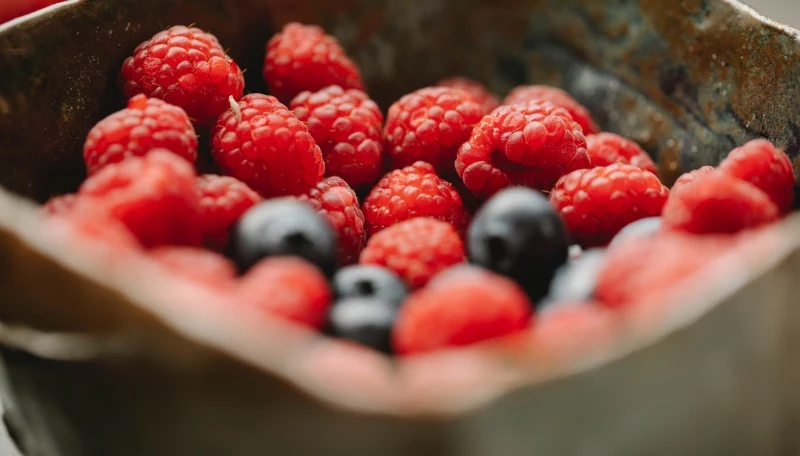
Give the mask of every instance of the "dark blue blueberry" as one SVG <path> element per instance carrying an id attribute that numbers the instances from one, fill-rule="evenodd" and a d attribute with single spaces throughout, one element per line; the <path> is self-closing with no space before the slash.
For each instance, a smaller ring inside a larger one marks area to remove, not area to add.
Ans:
<path id="1" fill-rule="evenodd" d="M 566 302 L 579 302 L 590 300 L 594 297 L 595 290 L 599 276 L 606 259 L 606 249 L 592 249 L 584 252 L 577 258 L 570 261 L 557 270 L 550 287 L 549 295 L 546 300 L 547 307 Z"/>
<path id="2" fill-rule="evenodd" d="M 656 234 L 661 229 L 662 223 L 661 217 L 648 217 L 631 223 L 624 227 L 614 238 L 609 245 L 609 247 L 613 247 L 617 246 L 622 242 L 629 239 L 642 238 L 650 237 Z"/>
<path id="3" fill-rule="evenodd" d="M 327 274 L 332 275 L 337 267 L 337 246 L 336 235 L 327 221 L 312 208 L 306 204 L 290 198 L 282 198 L 264 202 L 253 207 L 242 217 L 233 229 L 227 251 L 229 255 L 237 264 L 242 273 L 264 258 L 274 256 L 298 256 L 315 264 Z"/>
<path id="4" fill-rule="evenodd" d="M 333 336 L 357 342 L 385 353 L 392 353 L 391 337 L 393 325 L 395 321 L 399 307 L 393 303 L 381 300 L 374 297 L 353 297 L 337 301 L 330 309 L 328 319 L 328 333 Z"/>
<path id="5" fill-rule="evenodd" d="M 569 236 L 563 222 L 547 198 L 539 192 L 526 188 L 518 187 L 503 190 L 488 201 L 477 213 L 468 231 L 467 242 L 471 262 L 514 279 L 524 288 L 534 302 L 547 295 L 550 282 L 556 269 L 566 262 L 568 256 Z"/>
<path id="6" fill-rule="evenodd" d="M 403 281 L 395 274 L 389 270 L 378 266 L 362 265 L 356 265 L 340 269 L 333 278 L 332 286 L 337 300 L 352 298 L 374 298 L 399 307 L 408 295 L 408 289 Z"/>

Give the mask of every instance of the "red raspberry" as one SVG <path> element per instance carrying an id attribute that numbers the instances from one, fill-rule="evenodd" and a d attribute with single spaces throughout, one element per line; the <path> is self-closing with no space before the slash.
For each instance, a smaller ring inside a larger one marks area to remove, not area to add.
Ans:
<path id="1" fill-rule="evenodd" d="M 314 328 L 322 328 L 331 300 L 331 294 L 326 278 L 317 268 L 301 259 L 293 257 L 272 257 L 261 262 L 252 268 L 241 280 L 237 294 L 239 301 L 262 310 L 268 314 Z"/>
<path id="2" fill-rule="evenodd" d="M 682 186 L 694 181 L 698 177 L 714 172 L 716 170 L 711 166 L 704 166 L 700 168 L 684 174 L 680 176 L 672 186 L 671 192 L 675 192 Z"/>
<path id="3" fill-rule="evenodd" d="M 664 234 L 655 237 L 631 239 L 610 251 L 599 277 L 595 293 L 596 298 L 605 306 L 616 309 L 668 293 L 677 284 L 709 264 L 733 244 L 728 237 L 700 237 L 677 234 Z"/>
<path id="4" fill-rule="evenodd" d="M 388 173 L 372 190 L 364 201 L 363 210 L 367 226 L 367 232 L 370 236 L 385 228 L 401 221 L 417 217 L 429 217 L 451 223 L 457 231 L 463 231 L 468 224 L 469 216 L 458 193 L 452 185 L 439 177 L 431 165 L 424 162 L 418 162 L 411 166 Z"/>
<path id="5" fill-rule="evenodd" d="M 438 276 L 425 288 L 413 294 L 401 308 L 394 328 L 393 343 L 396 353 L 403 355 L 412 355 L 446 348 L 463 346 L 511 334 L 526 329 L 531 323 L 531 303 L 516 283 L 506 278 L 478 268 L 466 266 L 452 269 Z"/>
<path id="6" fill-rule="evenodd" d="M 70 213 L 78 203 L 79 199 L 76 194 L 66 194 L 52 198 L 42 206 L 42 210 L 49 215 L 58 215 Z"/>
<path id="7" fill-rule="evenodd" d="M 363 91 L 352 89 L 346 91 L 338 86 L 331 86 L 318 92 L 303 92 L 292 101 L 291 109 L 299 119 L 307 124 L 309 131 L 321 149 L 325 162 L 327 176 L 339 176 L 354 188 L 375 183 L 381 175 L 383 150 L 381 129 L 383 122 L 383 116 L 379 108 Z"/>
<path id="8" fill-rule="evenodd" d="M 648 154 L 636 143 L 628 139 L 612 133 L 600 133 L 586 136 L 587 146 L 587 150 L 592 166 L 606 166 L 618 163 L 626 163 L 657 174 L 657 169 L 655 164 Z"/>
<path id="9" fill-rule="evenodd" d="M 581 127 L 585 135 L 589 135 L 601 132 L 587 109 L 565 91 L 556 87 L 541 85 L 528 85 L 526 86 L 520 86 L 512 90 L 503 102 L 506 105 L 525 104 L 532 101 L 545 102 L 549 102 L 557 106 L 562 107 L 568 111 L 572 117 Z"/>
<path id="10" fill-rule="evenodd" d="M 574 239 L 584 247 L 607 245 L 621 229 L 639 219 L 660 215 L 669 195 L 669 191 L 654 174 L 632 165 L 618 163 L 613 165 L 585 170 L 577 170 L 559 180 L 550 195 L 551 203 L 556 207 Z"/>
<path id="11" fill-rule="evenodd" d="M 589 167 L 590 163 L 586 148 L 586 142 L 580 127 L 571 117 L 568 112 L 549 103 L 532 103 L 527 105 L 502 106 L 486 117 L 475 128 L 469 141 L 462 145 L 457 154 L 456 170 L 465 184 L 474 194 L 485 198 L 508 186 L 521 185 L 549 191 L 560 177 L 572 171 Z"/>
<path id="12" fill-rule="evenodd" d="M 663 228 L 697 234 L 726 233 L 735 233 L 748 228 L 753 228 L 776 221 L 780 215 L 778 209 L 766 193 L 749 183 L 719 171 L 697 176 L 690 183 L 685 183 L 672 193 L 664 208 L 663 215 Z"/>
<path id="13" fill-rule="evenodd" d="M 353 61 L 349 59 L 337 39 L 326 34 L 321 27 L 290 23 L 268 41 L 263 74 L 272 94 L 281 100 L 288 103 L 292 98 L 304 91 L 316 91 L 332 85 L 337 85 L 345 89 L 356 89 L 363 90 L 364 86 L 359 69 Z"/>
<path id="14" fill-rule="evenodd" d="M 321 180 L 325 167 L 321 152 L 305 125 L 290 111 L 274 97 L 260 94 L 249 94 L 236 103 L 231 104 L 230 109 L 221 115 L 213 131 L 212 155 L 225 172 L 241 180 L 266 197 L 301 194 Z"/>
<path id="15" fill-rule="evenodd" d="M 468 93 L 481 107 L 484 114 L 488 114 L 500 105 L 498 97 L 490 91 L 486 86 L 481 83 L 465 77 L 454 77 L 440 81 L 437 86 L 459 89 Z"/>
<path id="16" fill-rule="evenodd" d="M 68 213 L 57 213 L 47 220 L 48 226 L 48 234 L 52 234 L 55 239 L 65 234 L 70 245 L 77 244 L 85 244 L 95 247 L 99 247 L 109 250 L 115 260 L 118 261 L 120 253 L 129 252 L 140 253 L 142 246 L 134 236 L 123 223 L 110 217 L 95 207 L 81 202 L 74 210 Z"/>
<path id="17" fill-rule="evenodd" d="M 748 182 L 765 192 L 776 205 L 781 213 L 787 213 L 790 209 L 795 198 L 794 188 L 796 180 L 789 157 L 766 139 L 752 140 L 743 146 L 733 150 L 719 166 L 720 171 Z"/>
<path id="18" fill-rule="evenodd" d="M 366 241 L 366 235 L 364 227 L 364 216 L 360 208 L 356 194 L 343 179 L 336 177 L 329 177 L 319 183 L 305 194 L 300 196 L 299 199 L 309 204 L 329 221 L 337 234 L 339 249 L 339 259 L 340 265 L 345 266 L 356 262 L 361 251 Z"/>
<path id="19" fill-rule="evenodd" d="M 244 183 L 232 177 L 212 175 L 204 175 L 197 178 L 196 185 L 199 196 L 200 223 L 204 245 L 212 249 L 221 251 L 226 246 L 231 228 L 248 209 L 260 202 L 263 198 Z"/>
<path id="20" fill-rule="evenodd" d="M 360 263 L 378 265 L 393 271 L 413 288 L 422 287 L 434 276 L 445 269 L 465 261 L 465 252 L 462 239 L 450 224 L 429 218 L 415 218 L 392 226 L 371 237 L 360 257 Z"/>
<path id="21" fill-rule="evenodd" d="M 482 118 L 484 112 L 468 93 L 457 89 L 442 87 L 428 87 L 404 96 L 389 108 L 385 128 L 387 153 L 392 168 L 396 169 L 421 161 L 431 163 L 441 175 L 452 174 L 455 157 L 459 147 L 468 140 L 474 127 Z"/>
<path id="22" fill-rule="evenodd" d="M 80 188 L 78 193 L 82 205 L 91 206 L 97 211 L 109 214 L 112 218 L 122 221 L 145 247 L 174 244 L 181 245 L 198 245 L 200 241 L 198 210 L 198 199 L 195 187 L 195 174 L 190 164 L 168 151 L 155 150 L 142 157 L 134 157 L 119 163 L 108 165 L 87 179 Z"/>
<path id="23" fill-rule="evenodd" d="M 534 342 L 541 352 L 552 358 L 559 359 L 568 354 L 583 354 L 587 349 L 610 342 L 618 334 L 615 314 L 597 302 L 587 302 L 573 303 L 565 302 L 539 313 L 533 332 Z"/>
<path id="24" fill-rule="evenodd" d="M 238 100 L 242 96 L 244 88 L 244 77 L 239 67 L 224 51 L 216 37 L 199 29 L 176 26 L 157 34 L 137 47 L 133 55 L 124 62 L 121 74 L 125 93 L 129 98 L 141 93 L 153 98 L 157 98 L 184 109 L 189 116 L 202 125 L 211 125 L 223 111 L 229 107 L 229 97 Z"/>
<path id="25" fill-rule="evenodd" d="M 130 99 L 127 109 L 117 112 L 102 120 L 90 131 L 84 146 L 84 158 L 89 175 L 110 163 L 116 163 L 133 156 L 142 156 L 151 150 L 158 148 L 168 150 L 194 164 L 197 157 L 197 136 L 189 118 L 181 108 L 166 103 L 158 99 L 149 99 L 143 95 L 137 95 Z"/>
<path id="26" fill-rule="evenodd" d="M 150 257 L 173 273 L 187 279 L 193 280 L 215 288 L 227 288 L 233 286 L 236 275 L 236 269 L 232 262 L 217 253 L 197 248 L 168 246 L 154 249 L 150 251 Z"/>

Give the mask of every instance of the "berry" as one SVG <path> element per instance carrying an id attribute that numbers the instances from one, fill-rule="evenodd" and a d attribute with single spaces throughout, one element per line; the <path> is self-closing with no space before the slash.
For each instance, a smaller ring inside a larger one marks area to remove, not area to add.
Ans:
<path id="1" fill-rule="evenodd" d="M 332 85 L 337 85 L 345 89 L 356 89 L 363 90 L 364 86 L 359 70 L 354 62 L 348 58 L 337 39 L 326 34 L 321 27 L 290 23 L 268 41 L 263 73 L 264 77 L 269 86 L 271 93 L 284 102 L 288 102 L 303 91 L 316 91 Z"/>
<path id="2" fill-rule="evenodd" d="M 173 273 L 182 277 L 202 283 L 215 288 L 226 288 L 233 285 L 236 274 L 235 266 L 226 258 L 216 253 L 198 248 L 166 246 L 157 248 L 150 251 L 150 257 Z"/>
<path id="3" fill-rule="evenodd" d="M 230 108 L 219 117 L 213 132 L 212 155 L 225 172 L 239 179 L 266 197 L 294 195 L 304 192 L 321 180 L 325 167 L 321 152 L 305 125 L 290 111 L 274 97 L 258 94 L 251 94 L 244 97 L 237 103 L 231 103 Z"/>
<path id="4" fill-rule="evenodd" d="M 660 215 L 669 195 L 669 191 L 654 174 L 632 165 L 624 164 L 616 164 L 608 166 L 576 171 L 562 178 L 557 184 L 550 195 L 551 202 L 557 209 L 575 240 L 585 247 L 607 245 L 620 230 L 634 221 L 644 218 Z"/>
<path id="5" fill-rule="evenodd" d="M 487 116 L 475 127 L 469 140 L 458 151 L 456 167 L 459 176 L 473 193 L 485 198 L 508 186 L 521 185 L 548 191 L 560 177 L 572 171 L 589 167 L 590 163 L 586 148 L 586 142 L 580 127 L 565 110 L 548 103 L 532 103 L 527 105 L 502 106 Z"/>
<path id="6" fill-rule="evenodd" d="M 78 203 L 80 198 L 75 194 L 66 194 L 52 198 L 42 206 L 42 210 L 49 215 L 58 215 L 70 213 Z"/>
<path id="7" fill-rule="evenodd" d="M 330 305 L 331 295 L 326 279 L 318 269 L 300 258 L 288 257 L 274 257 L 262 261 L 253 267 L 240 281 L 237 292 L 238 301 L 261 310 L 265 313 L 317 329 L 322 329 Z"/>
<path id="8" fill-rule="evenodd" d="M 656 174 L 657 170 L 656 165 L 647 153 L 636 143 L 626 138 L 610 133 L 600 133 L 586 136 L 587 146 L 587 150 L 592 166 L 606 166 L 618 163 L 626 163 Z"/>
<path id="9" fill-rule="evenodd" d="M 593 298 L 598 277 L 605 263 L 606 251 L 602 249 L 592 249 L 585 252 L 580 256 L 558 269 L 551 283 L 548 299 L 551 305 L 561 305 L 566 302 L 578 302 L 590 300 Z"/>
<path id="10" fill-rule="evenodd" d="M 633 239 L 610 251 L 598 279 L 595 296 L 604 306 L 616 309 L 668 293 L 676 284 L 692 275 L 713 261 L 732 244 L 728 237 L 699 237 L 676 233 L 670 233 L 648 238 Z"/>
<path id="11" fill-rule="evenodd" d="M 297 197 L 302 201 L 310 205 L 321 215 L 326 218 L 333 228 L 337 235 L 339 264 L 346 265 L 357 262 L 358 257 L 366 242 L 366 235 L 364 227 L 364 216 L 359 205 L 355 192 L 349 187 L 345 181 L 338 177 L 329 177 L 319 183 L 305 194 Z"/>
<path id="12" fill-rule="evenodd" d="M 751 141 L 732 151 L 719 167 L 720 171 L 748 182 L 765 192 L 775 204 L 781 213 L 785 213 L 790 210 L 795 196 L 794 189 L 796 180 L 789 157 L 767 140 L 760 139 Z"/>
<path id="13" fill-rule="evenodd" d="M 373 236 L 368 242 L 360 258 L 360 264 L 382 266 L 394 272 L 413 288 L 423 287 L 433 276 L 448 268 L 465 261 L 465 255 L 463 243 L 459 235 L 450 224 L 429 218 L 415 218 L 397 224 Z"/>
<path id="14" fill-rule="evenodd" d="M 389 108 L 385 128 L 387 154 L 392 168 L 396 169 L 411 165 L 418 161 L 429 162 L 441 175 L 449 175 L 453 173 L 453 164 L 459 147 L 468 140 L 473 129 L 483 116 L 483 111 L 468 93 L 457 89 L 442 87 L 427 87 L 404 96 Z"/>
<path id="15" fill-rule="evenodd" d="M 131 252 L 138 254 L 143 247 L 123 223 L 110 217 L 105 213 L 92 205 L 82 203 L 74 208 L 76 209 L 66 213 L 57 213 L 46 220 L 48 235 L 52 238 L 58 238 L 65 235 L 69 244 L 82 244 L 77 247 L 93 247 L 103 249 L 110 253 L 115 261 L 119 261 L 120 254 Z"/>
<path id="16" fill-rule="evenodd" d="M 478 212 L 468 231 L 467 240 L 470 260 L 474 263 L 514 279 L 526 289 L 532 299 L 537 300 L 547 294 L 549 285 L 555 270 L 567 261 L 569 241 L 567 232 L 563 222 L 546 198 L 536 191 L 520 187 L 503 190 L 487 202 Z"/>
<path id="17" fill-rule="evenodd" d="M 685 173 L 678 178 L 672 187 L 671 192 L 675 192 L 682 186 L 688 184 L 693 181 L 697 178 L 704 175 L 714 172 L 716 170 L 711 166 L 704 166 L 700 168 L 686 173 Z"/>
<path id="18" fill-rule="evenodd" d="M 160 150 L 153 150 L 143 157 L 132 157 L 122 162 L 108 165 L 88 178 L 80 187 L 78 194 L 86 207 L 90 206 L 120 221 L 136 236 L 143 246 L 150 247 L 161 245 L 198 245 L 200 241 L 198 198 L 195 187 L 195 174 L 191 165 L 171 152 Z"/>
<path id="19" fill-rule="evenodd" d="M 446 87 L 463 90 L 471 96 L 475 102 L 479 104 L 484 115 L 488 114 L 500 105 L 500 102 L 496 95 L 489 91 L 489 89 L 481 83 L 464 77 L 454 77 L 443 80 L 438 83 L 438 87 Z"/>
<path id="20" fill-rule="evenodd" d="M 532 101 L 549 102 L 565 109 L 569 112 L 571 116 L 581 127 L 584 134 L 587 135 L 598 133 L 600 130 L 587 109 L 565 91 L 555 87 L 543 85 L 530 85 L 526 86 L 520 86 L 511 91 L 504 101 L 504 105 L 526 104 Z"/>
<path id="21" fill-rule="evenodd" d="M 227 244 L 231 228 L 248 209 L 263 200 L 258 194 L 242 182 L 232 177 L 212 175 L 205 175 L 197 177 L 196 184 L 200 202 L 200 222 L 204 246 L 220 251 L 224 249 Z"/>
<path id="22" fill-rule="evenodd" d="M 381 177 L 383 152 L 382 133 L 383 115 L 377 105 L 363 91 L 352 89 L 346 91 L 338 86 L 331 86 L 317 92 L 302 92 L 291 103 L 291 109 L 299 119 L 306 124 L 310 133 L 321 150 L 325 161 L 326 175 L 342 177 L 350 186 L 356 188 L 375 183 Z"/>
<path id="23" fill-rule="evenodd" d="M 344 300 L 352 298 L 364 298 L 390 304 L 398 307 L 405 299 L 408 293 L 408 289 L 402 279 L 388 269 L 370 265 L 356 265 L 340 269 L 334 277 L 332 283 L 333 290 L 338 300 Z"/>
<path id="24" fill-rule="evenodd" d="M 662 227 L 662 217 L 647 217 L 631 223 L 624 227 L 613 239 L 609 245 L 609 247 L 615 247 L 622 243 L 635 238 L 648 238 L 653 236 L 660 232 Z"/>
<path id="25" fill-rule="evenodd" d="M 121 75 L 125 94 L 130 98 L 142 93 L 148 97 L 161 99 L 170 104 L 181 107 L 193 119 L 202 125 L 211 125 L 223 111 L 229 107 L 229 98 L 236 100 L 242 97 L 244 89 L 244 77 L 239 67 L 224 51 L 216 37 L 199 29 L 180 26 L 175 26 L 157 34 L 137 47 L 133 55 L 124 62 Z"/>
<path id="26" fill-rule="evenodd" d="M 722 172 L 717 171 L 708 174 L 696 176 L 691 182 L 682 185 L 670 195 L 663 212 L 663 225 L 665 229 L 681 231 L 696 234 L 727 233 L 735 233 L 748 228 L 753 228 L 776 221 L 779 216 L 779 211 L 768 195 L 750 183 L 736 178 Z"/>
<path id="27" fill-rule="evenodd" d="M 108 164 L 122 161 L 129 157 L 142 156 L 154 149 L 166 149 L 194 164 L 197 157 L 197 136 L 189 118 L 181 108 L 166 103 L 158 99 L 149 99 L 142 95 L 137 95 L 128 102 L 128 107 L 101 120 L 90 132 L 84 146 L 84 158 L 89 175 Z"/>
<path id="28" fill-rule="evenodd" d="M 418 162 L 413 165 L 402 169 L 393 171 L 384 176 L 368 195 L 363 204 L 363 208 L 368 234 L 370 236 L 396 223 L 416 217 L 429 217 L 450 223 L 457 231 L 465 230 L 469 220 L 469 215 L 463 206 L 461 198 L 453 185 L 440 178 L 430 164 L 423 162 Z"/>
<path id="29" fill-rule="evenodd" d="M 580 301 L 576 302 L 566 302 L 558 306 L 547 309 L 538 315 L 536 323 L 533 329 L 533 339 L 535 344 L 541 352 L 554 359 L 562 359 L 568 355 L 580 355 L 591 349 L 612 341 L 618 333 L 618 323 L 613 312 L 593 301 Z"/>
<path id="30" fill-rule="evenodd" d="M 525 295 L 513 281 L 474 266 L 464 266 L 449 270 L 436 278 L 425 288 L 413 294 L 402 307 L 396 320 L 393 338 L 393 345 L 396 352 L 402 355 L 412 355 L 452 347 L 459 347 L 511 334 L 526 329 L 531 323 L 531 304 Z"/>
<path id="31" fill-rule="evenodd" d="M 374 298 L 348 298 L 337 302 L 331 307 L 328 317 L 328 332 L 333 336 L 354 341 L 386 353 L 391 353 L 391 335 L 394 322 L 399 309 L 399 305 Z"/>
<path id="32" fill-rule="evenodd" d="M 229 256 L 237 263 L 240 271 L 246 271 L 264 258 L 274 256 L 297 256 L 305 259 L 316 265 L 330 276 L 337 267 L 337 248 L 336 235 L 327 221 L 307 204 L 291 198 L 282 198 L 267 201 L 254 206 L 242 216 L 231 232 L 231 239 L 228 245 Z"/>

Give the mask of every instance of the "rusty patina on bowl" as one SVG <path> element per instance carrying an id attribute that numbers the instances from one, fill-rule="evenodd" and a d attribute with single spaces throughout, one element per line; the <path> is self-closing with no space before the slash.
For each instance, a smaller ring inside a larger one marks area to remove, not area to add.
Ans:
<path id="1" fill-rule="evenodd" d="M 800 153 L 800 38 L 795 30 L 770 22 L 735 1 L 667 0 L 541 0 L 88 0 L 52 8 L 41 14 L 0 27 L 0 186 L 0 243 L 0 339 L 23 444 L 34 455 L 258 455 L 262 454 L 359 455 L 489 455 L 796 454 L 798 388 L 796 279 L 800 264 L 800 220 L 794 218 L 758 237 L 752 246 L 718 262 L 718 271 L 688 280 L 656 315 L 632 315 L 639 328 L 574 356 L 553 359 L 526 347 L 488 346 L 398 362 L 274 322 L 255 320 L 225 309 L 224 299 L 166 279 L 143 265 L 70 244 L 70 235 L 44 230 L 34 207 L 11 194 L 40 201 L 75 188 L 85 175 L 80 152 L 85 134 L 98 119 L 123 105 L 116 81 L 118 69 L 137 44 L 167 25 L 193 22 L 215 33 L 247 71 L 249 91 L 264 91 L 260 70 L 266 39 L 289 20 L 318 23 L 339 37 L 361 66 L 372 94 L 385 106 L 401 94 L 457 73 L 482 79 L 501 93 L 522 82 L 541 82 L 563 86 L 591 109 L 603 128 L 637 139 L 661 163 L 666 181 L 684 170 L 715 163 L 735 145 L 763 135 L 785 149 L 795 161 Z"/>

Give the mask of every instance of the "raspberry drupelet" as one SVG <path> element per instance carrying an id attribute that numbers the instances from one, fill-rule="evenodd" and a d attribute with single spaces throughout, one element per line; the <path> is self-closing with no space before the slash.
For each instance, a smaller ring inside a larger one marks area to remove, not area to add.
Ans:
<path id="1" fill-rule="evenodd" d="M 587 109 L 565 91 L 556 87 L 544 85 L 526 85 L 518 87 L 511 91 L 504 101 L 504 105 L 526 104 L 532 101 L 543 102 L 549 102 L 557 106 L 562 107 L 568 111 L 572 117 L 581 127 L 585 135 L 598 133 L 600 130 Z"/>
<path id="2" fill-rule="evenodd" d="M 559 180 L 550 195 L 550 200 L 560 214 L 572 236 L 581 246 L 587 247 L 607 245 L 621 229 L 639 219 L 660 215 L 669 195 L 669 191 L 654 174 L 632 165 L 618 163 L 610 166 L 575 171 Z"/>
<path id="3" fill-rule="evenodd" d="M 338 177 L 329 177 L 320 182 L 306 193 L 297 197 L 302 201 L 309 204 L 320 214 L 326 218 L 337 234 L 338 241 L 339 261 L 340 266 L 346 266 L 356 262 L 361 251 L 366 241 L 366 234 L 364 224 L 364 216 L 360 207 L 356 194 L 344 180 Z"/>
<path id="4" fill-rule="evenodd" d="M 581 129 L 566 110 L 549 103 L 532 102 L 526 105 L 502 106 L 486 117 L 476 126 L 469 140 L 459 148 L 456 163 L 456 171 L 467 187 L 477 196 L 487 198 L 503 188 L 516 185 L 549 191 L 560 177 L 572 171 L 591 167 L 586 147 L 586 141 Z"/>
<path id="5" fill-rule="evenodd" d="M 138 95 L 129 100 L 127 108 L 117 112 L 100 121 L 88 134 L 83 153 L 88 173 L 92 174 L 107 164 L 120 162 L 129 157 L 139 157 L 154 149 L 166 149 L 194 164 L 197 157 L 197 136 L 189 118 L 182 109 L 158 99 L 149 99 L 143 95 Z"/>
<path id="6" fill-rule="evenodd" d="M 249 94 L 236 103 L 231 103 L 228 110 L 220 116 L 213 131 L 212 156 L 225 172 L 241 180 L 265 197 L 270 197 L 301 194 L 321 180 L 325 170 L 325 166 L 321 152 L 307 128 L 291 111 L 274 97 L 260 94 Z"/>
<path id="7" fill-rule="evenodd" d="M 337 85 L 345 89 L 356 89 L 363 90 L 364 86 L 359 69 L 353 61 L 349 59 L 337 39 L 327 34 L 320 27 L 295 23 L 288 23 L 281 32 L 270 39 L 267 45 L 263 74 L 271 93 L 283 102 L 288 103 L 302 91 L 316 91 L 332 85 Z"/>
<path id="8" fill-rule="evenodd" d="M 681 187 L 692 182 L 699 177 L 713 172 L 715 171 L 715 168 L 711 166 L 704 166 L 700 168 L 686 173 L 685 173 L 678 178 L 675 182 L 672 187 L 671 192 L 677 191 Z"/>
<path id="9" fill-rule="evenodd" d="M 231 228 L 247 210 L 261 201 L 263 199 L 257 193 L 241 181 L 229 176 L 205 175 L 197 177 L 196 183 L 199 199 L 200 220 L 203 242 L 205 246 L 213 250 L 222 251 L 226 246 Z"/>
<path id="10" fill-rule="evenodd" d="M 486 86 L 479 82 L 465 77 L 454 77 L 445 79 L 439 82 L 437 86 L 459 89 L 468 93 L 481 107 L 483 113 L 488 114 L 500 105 L 500 101 L 496 95 L 490 91 Z"/>
<path id="11" fill-rule="evenodd" d="M 469 215 L 463 205 L 461 197 L 452 185 L 438 176 L 432 166 L 425 162 L 418 162 L 411 166 L 388 173 L 372 190 L 363 202 L 363 209 L 368 235 L 372 235 L 385 228 L 399 222 L 416 217 L 429 217 L 450 223 L 459 232 L 465 230 L 469 220 Z"/>
<path id="12" fill-rule="evenodd" d="M 427 87 L 404 96 L 389 108 L 385 128 L 387 155 L 392 169 L 398 169 L 419 161 L 429 162 L 442 176 L 452 175 L 455 158 L 459 147 L 468 140 L 473 129 L 483 116 L 483 110 L 468 93 L 458 89 L 443 87 Z"/>
<path id="13" fill-rule="evenodd" d="M 361 188 L 375 183 L 381 177 L 383 153 L 382 134 L 383 115 L 378 107 L 365 92 L 355 89 L 345 90 L 338 86 L 331 86 L 316 92 L 302 92 L 292 101 L 290 108 L 300 120 L 306 123 L 309 131 L 321 149 L 325 162 L 327 176 L 339 176 L 353 188 Z"/>
<path id="14" fill-rule="evenodd" d="M 656 174 L 657 170 L 656 165 L 647 153 L 636 143 L 628 139 L 612 133 L 600 133 L 586 136 L 587 146 L 587 150 L 592 166 L 606 166 L 618 163 L 626 163 Z"/>
<path id="15" fill-rule="evenodd" d="M 204 126 L 211 125 L 223 111 L 229 107 L 229 97 L 238 100 L 242 96 L 244 89 L 244 77 L 239 67 L 225 52 L 216 37 L 197 28 L 175 26 L 157 34 L 137 47 L 133 55 L 125 61 L 120 76 L 125 94 L 130 98 L 138 94 L 160 99 L 184 109 L 190 118 Z"/>

